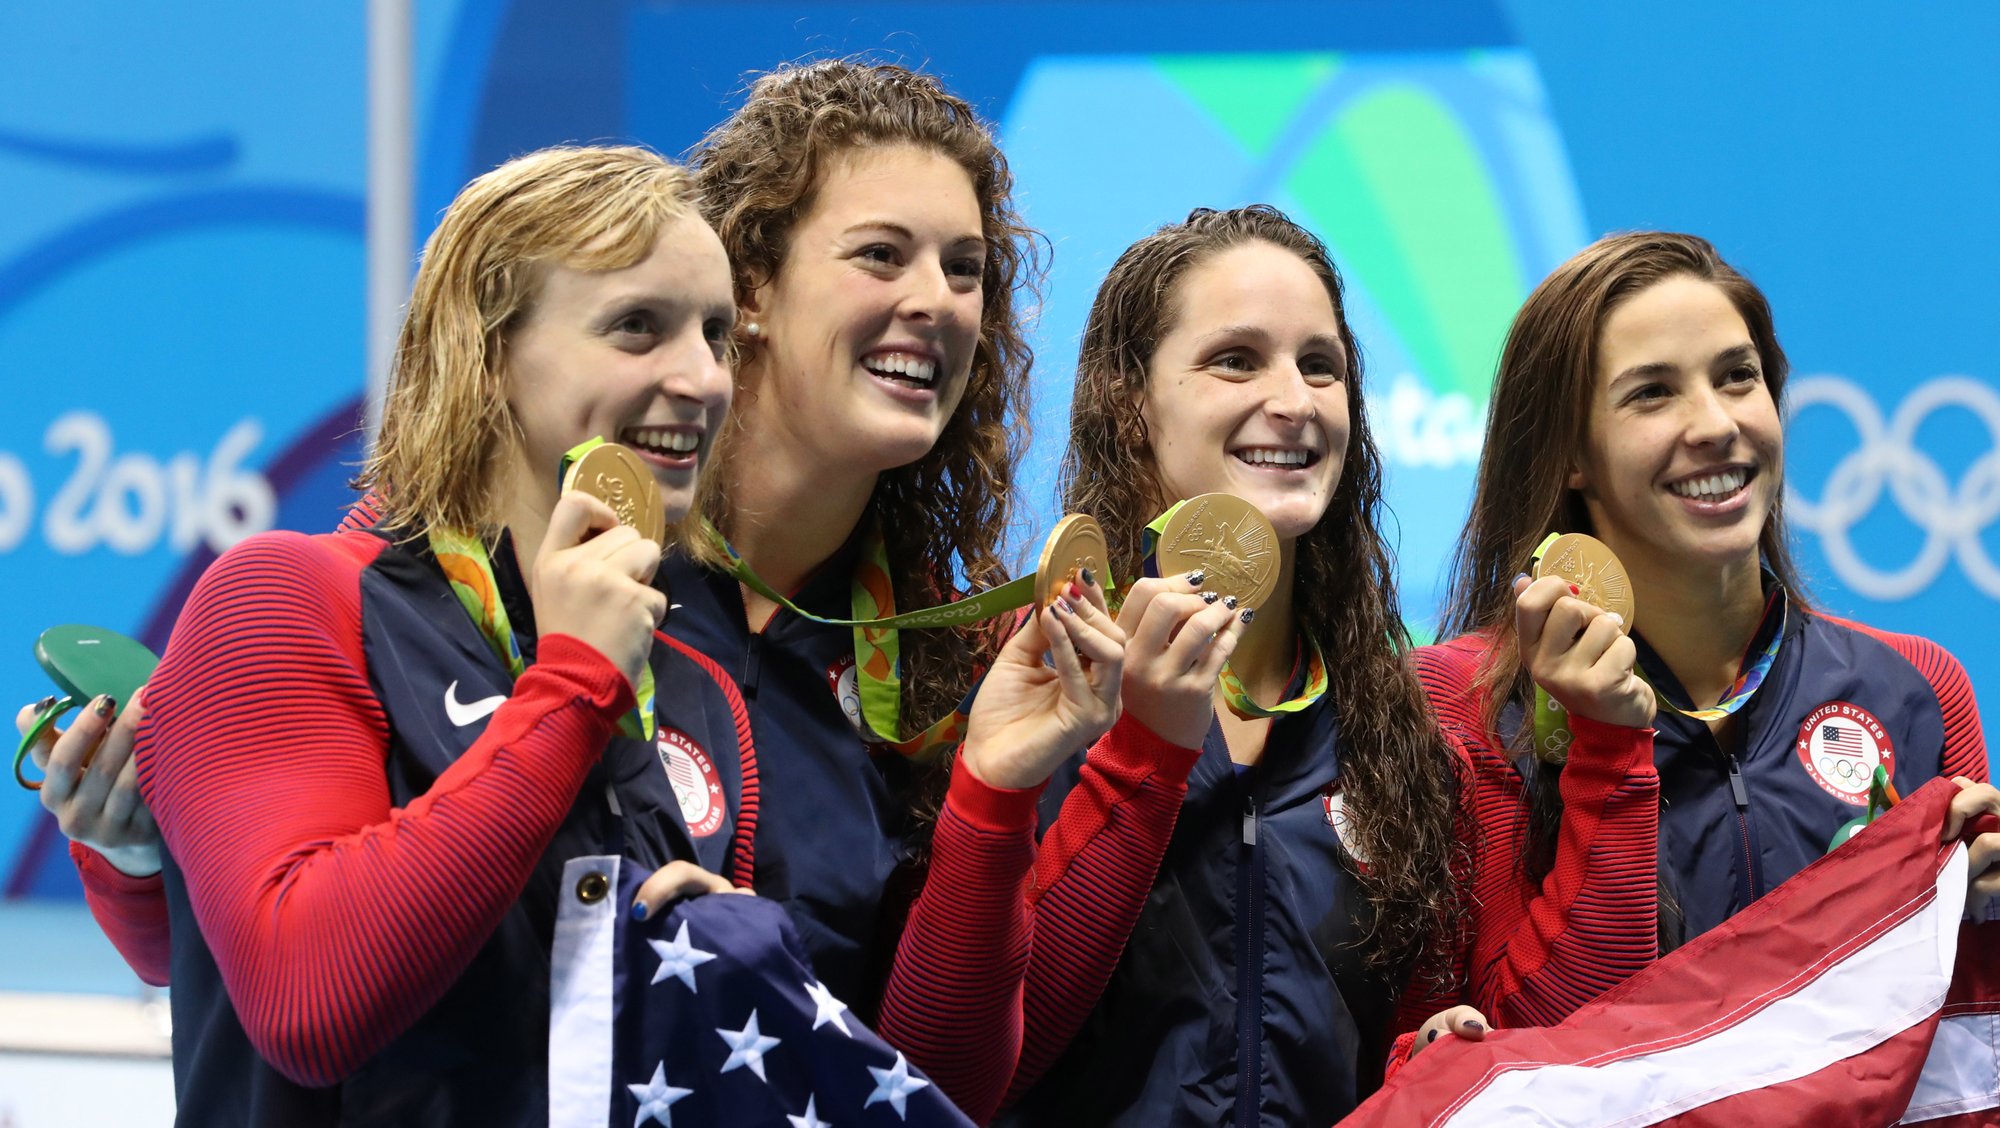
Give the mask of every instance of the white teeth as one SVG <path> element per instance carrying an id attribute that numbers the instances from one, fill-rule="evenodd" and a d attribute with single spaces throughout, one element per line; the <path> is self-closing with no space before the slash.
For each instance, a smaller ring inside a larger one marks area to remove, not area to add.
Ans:
<path id="1" fill-rule="evenodd" d="M 865 357 L 861 363 L 871 371 L 883 375 L 901 376 L 918 383 L 930 383 L 936 371 L 936 366 L 931 360 L 902 353 L 889 353 Z"/>
<path id="2" fill-rule="evenodd" d="M 681 454 L 691 453 L 698 449 L 702 437 L 697 433 L 663 427 L 638 427 L 628 429 L 625 433 L 625 439 L 628 445 L 660 453 Z"/>
<path id="3" fill-rule="evenodd" d="M 1300 449 L 1251 448 L 1235 452 L 1238 458 L 1253 465 L 1265 465 L 1291 467 L 1305 466 L 1311 457 L 1308 451 Z"/>
<path id="4" fill-rule="evenodd" d="M 1670 484 L 1670 490 L 1683 497 L 1702 499 L 1727 496 L 1742 488 L 1748 480 L 1748 470 L 1740 468 Z"/>

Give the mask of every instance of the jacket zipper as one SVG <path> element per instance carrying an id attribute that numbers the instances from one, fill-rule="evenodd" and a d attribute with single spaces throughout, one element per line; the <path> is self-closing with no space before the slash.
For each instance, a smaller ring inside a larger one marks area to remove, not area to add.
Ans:
<path id="1" fill-rule="evenodd" d="M 1237 1006 L 1238 1072 L 1235 1124 L 1240 1128 L 1255 1128 L 1259 1123 L 1261 1099 L 1261 1043 L 1263 922 L 1262 917 L 1263 879 L 1259 844 L 1259 814 L 1256 796 L 1245 779 L 1242 824 L 1242 861 L 1238 868 L 1237 919 L 1236 923 L 1238 986 Z"/>

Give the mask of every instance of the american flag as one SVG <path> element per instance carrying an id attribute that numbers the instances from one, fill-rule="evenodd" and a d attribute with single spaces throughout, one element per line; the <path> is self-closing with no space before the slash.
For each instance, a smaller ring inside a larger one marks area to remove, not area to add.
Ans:
<path id="1" fill-rule="evenodd" d="M 642 924 L 629 916 L 633 895 L 646 873 L 614 856 L 575 858 L 566 865 L 553 952 L 549 1091 L 551 1128 L 689 1128 L 725 1125 L 752 1128 L 846 1128 L 871 1125 L 970 1128 L 971 1123 L 933 1084 L 864 1025 L 813 976 L 787 913 L 776 904 L 753 896 L 711 895 L 685 900 Z"/>
<path id="2" fill-rule="evenodd" d="M 1836 748 L 1859 747 L 1858 730 L 1849 730 L 1828 722 L 1822 726 L 1821 733 L 1823 744 L 1835 746 Z"/>
<path id="3" fill-rule="evenodd" d="M 1614 1125 L 1921 1124 L 1934 1128 L 2000 1124 L 2000 920 L 1961 923 L 1968 871 L 1966 846 L 1937 839 L 1955 785 L 1941 779 L 1926 786 L 1850 840 L 1733 918 L 1648 968 L 1554 1027 L 1493 1031 L 1482 1043 L 1444 1039 L 1426 1050 L 1351 1116 L 1341 1128 L 1511 1124 Z"/>

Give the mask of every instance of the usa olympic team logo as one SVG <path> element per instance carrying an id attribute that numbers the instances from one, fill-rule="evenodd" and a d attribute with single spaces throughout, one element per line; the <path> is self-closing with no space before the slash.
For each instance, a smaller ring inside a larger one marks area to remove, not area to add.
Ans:
<path id="1" fill-rule="evenodd" d="M 1887 419 L 1873 398 L 1851 381 L 1833 376 L 1817 376 L 1795 382 L 1787 393 L 1793 418 L 1812 407 L 1831 409 L 1844 415 L 1859 437 L 1856 445 L 1835 463 L 1816 499 L 1789 487 L 1786 508 L 1795 525 L 1818 534 L 1829 563 L 1844 585 L 1858 594 L 1882 601 L 1908 599 L 1927 588 L 1953 559 L 1979 591 L 2000 600 L 2000 571 L 1981 538 L 2000 516 L 2000 390 L 1965 376 L 1940 377 L 1918 386 Z M 1884 570 L 1864 559 L 1855 543 L 1854 530 L 1886 497 L 1924 537 L 1913 559 L 1901 568 Z M 1954 410 L 1971 415 L 1986 433 L 1987 449 L 1972 461 L 1954 483 L 1917 434 L 1935 414 Z"/>
<path id="2" fill-rule="evenodd" d="M 1855 806 L 1866 806 L 1874 773 L 1877 766 L 1894 775 L 1894 745 L 1880 721 L 1866 710 L 1845 701 L 1831 701 L 1814 709 L 1801 726 L 1796 746 L 1798 755 L 1807 772 L 1824 791 Z"/>
<path id="3" fill-rule="evenodd" d="M 719 775 L 710 757 L 692 738 L 677 729 L 662 727 L 658 733 L 657 746 L 662 763 L 690 834 L 698 839 L 713 834 L 721 825 L 726 804 Z"/>
<path id="4" fill-rule="evenodd" d="M 858 689 L 855 659 L 847 654 L 826 669 L 826 676 L 829 686 L 847 719 L 857 733 L 867 740 L 875 740 L 874 736 L 866 727 L 863 717 Z"/>
<path id="5" fill-rule="evenodd" d="M 1342 847 L 1357 864 L 1366 865 L 1368 859 L 1354 847 L 1351 835 L 1351 818 L 1345 808 L 1344 793 L 1337 783 L 1329 785 L 1322 793 L 1323 815 L 1326 825 L 1331 828 Z"/>

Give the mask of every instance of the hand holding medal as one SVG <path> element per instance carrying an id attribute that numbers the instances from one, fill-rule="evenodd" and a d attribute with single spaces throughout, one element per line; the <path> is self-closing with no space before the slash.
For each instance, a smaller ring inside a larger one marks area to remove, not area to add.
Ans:
<path id="1" fill-rule="evenodd" d="M 1108 612 L 1100 579 L 1106 572 L 1106 541 L 1096 521 L 1087 515 L 1070 515 L 1057 524 L 1046 542 L 1033 583 L 1034 614 L 1027 616 L 1005 645 L 980 684 L 969 713 L 960 764 L 990 786 L 1017 789 L 1041 785 L 1064 759 L 1088 747 L 1114 723 L 1119 713 L 1126 636 Z"/>
<path id="2" fill-rule="evenodd" d="M 1522 666 L 1537 684 L 1536 755 L 1552 763 L 1566 758 L 1570 737 L 1565 712 L 1600 722 L 1638 728 L 1649 727 L 1657 706 L 1652 688 L 1636 674 L 1636 648 L 1627 632 L 1634 610 L 1631 584 L 1620 561 L 1606 545 L 1584 534 L 1566 534 L 1545 539 L 1534 560 L 1534 577 L 1523 575 L 1515 580 L 1517 641 Z"/>

